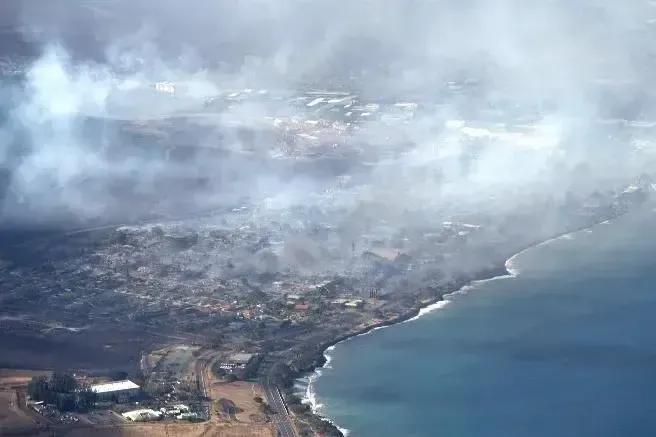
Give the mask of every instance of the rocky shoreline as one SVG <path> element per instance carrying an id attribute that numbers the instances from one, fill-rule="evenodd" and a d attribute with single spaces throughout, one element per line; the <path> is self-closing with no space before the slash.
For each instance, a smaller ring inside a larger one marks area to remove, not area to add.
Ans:
<path id="1" fill-rule="evenodd" d="M 364 328 L 349 332 L 321 345 L 320 348 L 321 352 L 316 354 L 314 365 L 294 372 L 289 376 L 294 380 L 310 375 L 326 364 L 326 352 L 329 348 L 354 337 L 367 334 L 375 330 L 399 324 L 418 316 L 422 310 L 444 300 L 446 296 L 457 292 L 477 281 L 482 281 L 504 276 L 511 274 L 503 264 L 490 269 L 482 271 L 470 278 L 458 280 L 445 290 L 437 297 L 424 302 L 419 306 L 413 307 L 397 317 L 373 324 Z M 303 404 L 308 407 L 304 409 L 296 409 L 295 413 L 304 421 L 321 426 L 321 432 L 331 436 L 344 436 L 343 432 L 329 419 L 313 411 L 308 404 Z M 293 392 L 292 387 L 287 386 L 285 390 L 286 397 L 293 405 L 301 401 Z M 527 247 L 532 247 L 539 243 Z"/>
<path id="2" fill-rule="evenodd" d="M 396 317 L 342 335 L 320 345 L 320 352 L 316 353 L 313 365 L 293 372 L 290 376 L 292 380 L 310 376 L 327 363 L 326 353 L 329 348 L 354 337 L 367 334 L 375 330 L 388 327 L 408 321 L 420 315 L 421 311 L 439 302 L 443 302 L 446 296 L 456 293 L 476 282 L 491 280 L 497 278 L 515 276 L 508 268 L 509 261 L 528 250 L 570 234 L 577 233 L 622 216 L 622 213 L 611 217 L 602 217 L 592 223 L 559 233 L 551 237 L 535 241 L 522 247 L 509 256 L 503 264 L 479 272 L 471 277 L 456 280 L 437 297 L 423 302 L 418 306 L 413 307 Z M 339 427 L 328 418 L 321 415 L 315 411 L 307 404 L 307 400 L 301 400 L 293 392 L 292 386 L 288 386 L 284 389 L 287 400 L 294 406 L 303 405 L 299 408 L 294 408 L 294 412 L 301 421 L 311 424 L 313 430 L 319 428 L 324 435 L 346 437 Z"/>

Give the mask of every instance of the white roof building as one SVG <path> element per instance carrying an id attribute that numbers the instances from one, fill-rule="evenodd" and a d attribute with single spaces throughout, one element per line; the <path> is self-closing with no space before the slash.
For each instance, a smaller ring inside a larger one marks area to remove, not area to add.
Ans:
<path id="1" fill-rule="evenodd" d="M 135 422 L 141 422 L 157 420 L 161 419 L 161 413 L 157 411 L 150 409 L 142 409 L 138 410 L 135 410 L 123 413 L 122 416 L 126 419 Z"/>
<path id="2" fill-rule="evenodd" d="M 124 380 L 122 381 L 115 381 L 113 382 L 94 385 L 90 386 L 92 391 L 99 394 L 104 393 L 118 392 L 128 390 L 139 390 L 140 386 L 129 380 Z"/>
<path id="3" fill-rule="evenodd" d="M 246 364 L 253 358 L 254 354 L 248 353 L 235 353 L 229 357 L 229 359 L 232 363 L 239 364 Z"/>
<path id="4" fill-rule="evenodd" d="M 364 301 L 360 299 L 355 299 L 357 300 L 352 300 L 345 303 L 344 304 L 345 307 L 352 308 L 358 308 L 364 305 Z"/>

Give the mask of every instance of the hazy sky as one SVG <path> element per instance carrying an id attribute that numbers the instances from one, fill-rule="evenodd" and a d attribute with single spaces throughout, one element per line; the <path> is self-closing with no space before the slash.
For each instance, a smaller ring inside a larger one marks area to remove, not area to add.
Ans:
<path id="1" fill-rule="evenodd" d="M 49 217 L 77 217 L 84 220 L 106 216 L 119 221 L 131 204 L 152 195 L 160 199 L 180 196 L 194 206 L 211 205 L 230 190 L 232 198 L 270 190 L 291 203 L 304 203 L 312 190 L 322 190 L 325 182 L 272 169 L 261 155 L 255 160 L 199 155 L 185 164 L 171 163 L 154 152 L 107 157 L 106 148 L 114 142 L 130 147 L 123 130 L 110 123 L 90 131 L 88 117 L 115 116 L 115 107 L 130 108 L 124 114 L 165 113 L 176 105 L 202 105 L 203 98 L 227 90 L 242 88 L 300 91 L 313 87 L 355 89 L 371 100 L 420 100 L 423 109 L 411 123 L 393 128 L 393 134 L 408 140 L 407 152 L 392 163 L 376 166 L 366 173 L 364 199 L 397 199 L 399 206 L 441 204 L 459 198 L 466 204 L 486 203 L 492 194 L 505 199 L 498 211 L 516 208 L 513 198 L 563 197 L 568 190 L 590 190 L 597 184 L 649 170 L 653 128 L 635 128 L 611 119 L 652 121 L 654 114 L 650 84 L 654 69 L 653 45 L 656 8 L 652 2 L 575 0 L 528 1 L 514 0 L 282 0 L 188 1 L 104 0 L 68 1 L 4 0 L 0 5 L 1 29 L 7 36 L 0 58 L 30 54 L 23 81 L 2 86 L 6 116 L 0 131 L 0 164 L 5 201 L 3 215 L 48 222 Z M 170 107 L 141 91 L 162 80 L 189 83 L 199 101 L 177 101 Z M 254 130 L 270 112 L 291 111 L 282 101 L 276 106 L 249 103 L 230 109 L 230 116 Z M 183 186 L 162 194 L 161 178 L 211 180 L 200 190 Z M 168 141 L 216 147 L 218 125 L 207 134 Z M 390 135 L 388 128 L 372 122 L 369 132 L 356 134 L 371 141 Z M 470 94 L 447 92 L 450 81 L 476 85 Z M 273 146 L 265 134 L 255 142 L 265 151 Z M 237 151 L 243 138 L 238 136 L 225 140 Z M 642 144 L 644 156 L 635 156 L 635 143 Z"/>

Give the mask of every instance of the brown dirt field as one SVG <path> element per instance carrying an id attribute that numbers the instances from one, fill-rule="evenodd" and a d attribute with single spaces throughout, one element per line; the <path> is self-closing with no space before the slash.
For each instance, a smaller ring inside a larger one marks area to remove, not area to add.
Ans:
<path id="1" fill-rule="evenodd" d="M 14 387 L 22 387 L 27 386 L 27 384 L 33 376 L 49 376 L 51 372 L 47 371 L 39 370 L 8 369 L 0 368 L 0 389 L 8 389 Z"/>
<path id="2" fill-rule="evenodd" d="M 209 422 L 210 423 L 188 424 L 150 424 L 128 425 L 123 427 L 97 428 L 90 429 L 86 428 L 68 430 L 60 435 L 68 437 L 88 437 L 91 430 L 93 436 L 104 437 L 217 437 L 274 437 L 274 433 L 271 427 L 267 426 L 247 425 L 240 425 L 227 424 L 219 425 Z"/>
<path id="3" fill-rule="evenodd" d="M 46 424 L 45 420 L 39 421 L 35 416 L 30 414 L 19 408 L 19 402 L 17 388 L 21 393 L 21 401 L 24 402 L 25 388 L 32 377 L 40 375 L 49 375 L 50 372 L 44 371 L 21 370 L 13 369 L 0 369 L 0 435 L 23 432 L 36 435 L 36 430 L 40 423 Z"/>
<path id="4" fill-rule="evenodd" d="M 35 430 L 39 425 L 34 417 L 19 408 L 18 404 L 17 393 L 13 390 L 2 390 L 0 393 L 0 436 L 12 432 L 27 431 Z"/>
<path id="5" fill-rule="evenodd" d="M 265 422 L 266 418 L 262 412 L 260 405 L 254 400 L 255 396 L 259 396 L 263 399 L 266 399 L 263 389 L 258 384 L 242 381 L 238 381 L 229 383 L 218 380 L 212 373 L 208 366 L 206 370 L 206 379 L 208 386 L 209 396 L 213 401 L 213 406 L 212 417 L 224 421 L 259 424 Z M 230 419 L 228 416 L 221 412 L 221 407 L 216 403 L 220 399 L 227 399 L 232 401 L 242 411 L 235 415 L 236 421 Z M 219 414 L 215 413 L 218 408 Z"/>

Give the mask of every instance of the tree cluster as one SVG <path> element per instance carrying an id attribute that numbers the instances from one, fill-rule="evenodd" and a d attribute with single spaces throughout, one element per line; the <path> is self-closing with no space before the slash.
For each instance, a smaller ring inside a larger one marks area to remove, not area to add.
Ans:
<path id="1" fill-rule="evenodd" d="M 35 376 L 28 384 L 28 394 L 32 400 L 39 401 L 54 405 L 59 411 L 86 411 L 93 407 L 96 401 L 97 394 L 87 387 L 80 387 L 74 377 L 67 373 L 54 372 L 49 378 L 42 376 Z"/>

